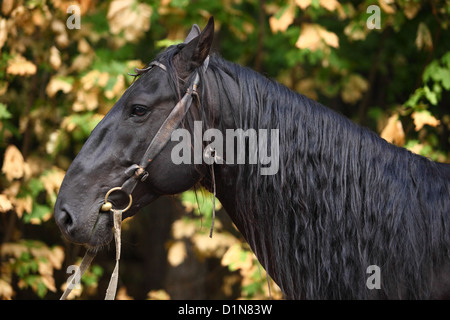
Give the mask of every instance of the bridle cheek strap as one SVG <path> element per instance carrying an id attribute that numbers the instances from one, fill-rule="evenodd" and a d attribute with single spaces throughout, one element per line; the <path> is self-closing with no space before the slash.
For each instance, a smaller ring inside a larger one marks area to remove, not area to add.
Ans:
<path id="1" fill-rule="evenodd" d="M 180 124 L 186 115 L 192 103 L 194 96 L 198 96 L 197 90 L 200 79 L 198 73 L 196 73 L 193 82 L 189 87 L 181 100 L 177 103 L 163 123 L 153 138 L 150 144 L 145 152 L 140 164 L 134 164 L 125 171 L 126 175 L 129 177 L 122 186 L 122 191 L 128 194 L 131 194 L 139 181 L 145 181 L 149 173 L 145 169 L 161 151 L 169 141 L 172 133 Z"/>

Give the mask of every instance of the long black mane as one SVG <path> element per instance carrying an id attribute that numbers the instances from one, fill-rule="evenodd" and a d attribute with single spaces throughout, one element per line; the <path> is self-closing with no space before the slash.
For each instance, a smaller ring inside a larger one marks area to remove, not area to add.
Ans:
<path id="1" fill-rule="evenodd" d="M 259 175 L 260 165 L 235 165 L 236 174 L 236 207 L 238 219 L 242 222 L 244 235 L 261 262 L 289 298 L 323 299 L 328 298 L 430 298 L 435 294 L 430 283 L 440 274 L 449 273 L 450 241 L 450 165 L 439 164 L 388 143 L 370 130 L 357 125 L 339 114 L 300 94 L 251 70 L 232 63 L 213 54 L 208 65 L 214 80 L 222 89 L 215 93 L 202 74 L 201 110 L 208 126 L 221 128 L 221 123 L 213 123 L 208 107 L 211 94 L 218 95 L 223 104 L 233 106 L 232 116 L 238 129 L 279 129 L 280 153 L 279 173 L 272 175 Z M 368 276 L 367 267 L 377 265 L 381 271 L 381 289 L 367 289 L 366 282 Z M 179 45 L 168 49 L 156 59 L 170 62 L 183 45 Z M 169 72 L 172 76 L 174 91 L 180 92 L 175 68 L 169 63 Z M 232 91 L 237 87 L 239 92 Z"/>

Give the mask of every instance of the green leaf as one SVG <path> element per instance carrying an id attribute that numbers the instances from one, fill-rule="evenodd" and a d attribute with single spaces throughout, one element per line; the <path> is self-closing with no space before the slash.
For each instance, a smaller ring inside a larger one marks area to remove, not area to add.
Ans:
<path id="1" fill-rule="evenodd" d="M 255 295 L 260 292 L 261 292 L 261 283 L 257 282 L 255 282 L 248 285 L 244 286 L 243 286 L 242 290 L 245 294 L 246 296 L 251 297 Z"/>
<path id="2" fill-rule="evenodd" d="M 203 215 L 208 218 L 212 216 L 213 207 L 212 194 L 205 190 L 201 189 L 196 192 L 192 190 L 189 190 L 181 194 L 181 200 L 185 207 L 192 207 L 196 215 Z M 215 204 L 216 210 L 221 208 L 221 205 L 218 199 L 216 197 Z"/>
<path id="3" fill-rule="evenodd" d="M 436 77 L 441 81 L 442 85 L 446 90 L 450 90 L 450 69 L 444 69 L 442 68 L 438 70 Z"/>
<path id="4" fill-rule="evenodd" d="M 95 284 L 98 283 L 99 278 L 101 277 L 103 273 L 103 269 L 99 266 L 97 265 L 95 265 L 91 267 L 91 270 L 90 270 L 84 274 L 81 280 L 85 285 L 90 286 Z"/>
<path id="5" fill-rule="evenodd" d="M 408 149 L 409 150 L 413 149 L 418 143 L 419 145 L 419 141 L 414 139 L 410 140 L 408 140 L 404 146 L 404 148 Z"/>
<path id="6" fill-rule="evenodd" d="M 93 267 L 92 265 L 91 272 L 98 277 L 101 277 L 103 274 L 103 268 L 97 265 L 94 265 Z"/>
<path id="7" fill-rule="evenodd" d="M 428 86 L 425 86 L 424 89 L 425 96 L 432 105 L 437 105 L 438 101 L 438 98 L 436 92 L 430 90 Z"/>
<path id="8" fill-rule="evenodd" d="M 189 0 L 172 0 L 170 3 L 172 7 L 176 8 L 185 9 L 188 5 L 189 4 Z"/>
<path id="9" fill-rule="evenodd" d="M 312 0 L 311 2 L 311 6 L 316 9 L 320 8 L 320 4 L 319 0 Z"/>
<path id="10" fill-rule="evenodd" d="M 41 180 L 37 179 L 38 178 L 34 178 L 29 181 L 27 188 L 32 197 L 35 198 L 39 195 L 39 193 L 43 191 L 44 189 L 44 185 Z"/>
<path id="11" fill-rule="evenodd" d="M 166 48 L 172 45 L 178 44 L 179 43 L 183 41 L 181 40 L 176 40 L 164 39 L 156 42 L 156 47 L 160 49 Z"/>
<path id="12" fill-rule="evenodd" d="M 446 53 L 441 59 L 441 61 L 445 64 L 448 69 L 450 69 L 450 51 Z"/>
<path id="13" fill-rule="evenodd" d="M 437 60 L 434 60 L 427 66 L 423 74 L 423 81 L 426 82 L 432 79 L 435 81 L 437 80 L 435 78 L 436 74 L 440 68 L 439 64 Z"/>
<path id="14" fill-rule="evenodd" d="M 39 221 L 42 222 L 49 215 L 47 214 L 51 214 L 51 208 L 48 206 L 35 203 L 34 202 L 32 212 L 29 214 L 24 215 L 23 219 L 25 223 L 35 223 Z"/>
<path id="15" fill-rule="evenodd" d="M 39 279 L 36 285 L 36 293 L 40 298 L 44 298 L 48 291 L 48 290 L 46 286 L 43 281 Z"/>
<path id="16" fill-rule="evenodd" d="M 12 114 L 7 110 L 7 106 L 5 104 L 1 103 L 0 104 L 0 120 L 3 119 L 8 119 L 12 118 Z"/>

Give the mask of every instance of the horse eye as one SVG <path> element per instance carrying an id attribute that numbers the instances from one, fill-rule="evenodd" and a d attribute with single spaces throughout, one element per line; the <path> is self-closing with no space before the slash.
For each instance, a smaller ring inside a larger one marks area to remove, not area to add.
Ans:
<path id="1" fill-rule="evenodd" d="M 133 116 L 138 116 L 140 117 L 145 115 L 148 111 L 147 107 L 140 105 L 134 105 L 131 114 Z"/>

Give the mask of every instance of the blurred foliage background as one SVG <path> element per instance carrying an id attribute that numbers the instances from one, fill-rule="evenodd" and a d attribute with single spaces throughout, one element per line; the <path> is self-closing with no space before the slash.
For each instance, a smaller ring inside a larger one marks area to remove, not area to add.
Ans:
<path id="1" fill-rule="evenodd" d="M 58 299 L 68 276 L 67 267 L 80 262 L 85 249 L 69 243 L 62 238 L 52 218 L 52 212 L 59 186 L 69 165 L 92 130 L 119 98 L 132 81 L 128 73 L 150 61 L 168 45 L 182 41 L 194 22 L 203 27 L 211 15 L 215 16 L 216 27 L 215 50 L 226 59 L 252 68 L 378 132 L 386 140 L 437 161 L 449 162 L 450 103 L 450 0 L 388 0 L 368 1 L 304 0 L 281 1 L 277 0 L 107 0 L 2 0 L 0 12 L 0 299 Z M 122 255 L 118 299 L 166 299 L 269 298 L 269 281 L 272 299 L 282 298 L 280 291 L 266 276 L 253 254 L 218 203 L 214 235 L 209 238 L 212 204 L 208 191 L 199 190 L 197 196 L 191 191 L 172 197 L 161 198 L 132 218 L 124 222 Z M 100 254 L 71 297 L 81 299 L 103 298 L 114 263 L 114 245 Z M 67 10 L 74 3 L 80 11 L 79 28 L 74 28 L 77 11 Z"/>

